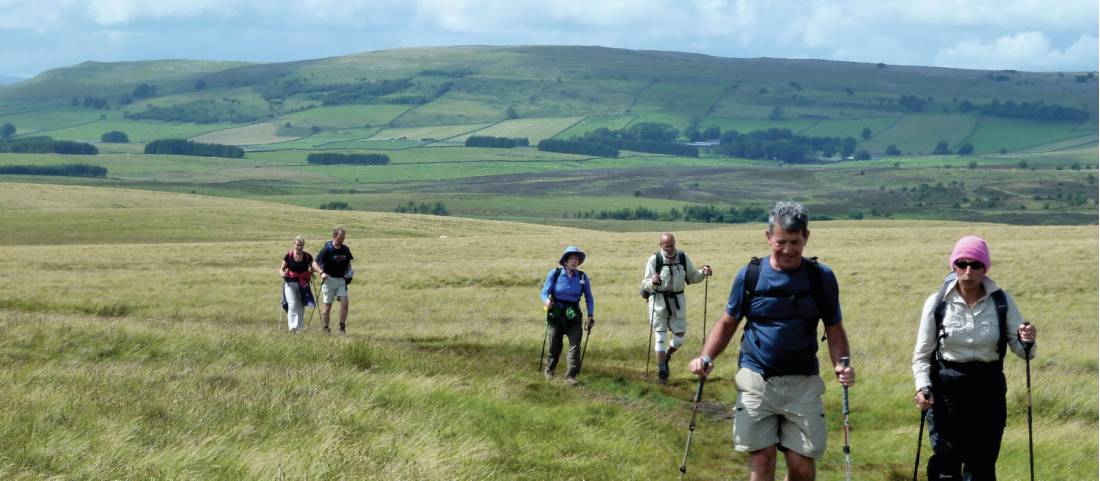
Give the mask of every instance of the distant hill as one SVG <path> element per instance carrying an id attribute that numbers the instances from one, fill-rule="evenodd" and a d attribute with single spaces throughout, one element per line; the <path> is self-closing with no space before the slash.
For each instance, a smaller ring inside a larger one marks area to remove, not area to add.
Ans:
<path id="1" fill-rule="evenodd" d="M 678 129 L 714 127 L 745 132 L 778 128 L 809 136 L 853 137 L 872 155 L 894 150 L 904 153 L 930 153 L 939 140 L 954 150 L 970 143 L 978 154 L 1020 150 L 1057 142 L 1071 142 L 1096 134 L 1097 78 L 1094 73 L 994 71 L 815 60 L 763 58 L 739 59 L 678 52 L 644 51 L 578 46 L 462 46 L 384 50 L 329 58 L 265 64 L 179 60 L 109 63 L 89 62 L 50 71 L 0 92 L 0 98 L 20 113 L 69 105 L 117 113 L 118 119 L 195 124 L 253 124 L 264 121 L 279 126 L 268 142 L 307 135 L 311 129 L 446 127 L 444 139 L 472 130 L 467 126 L 523 119 L 547 119 L 537 131 L 507 133 L 542 138 L 565 138 L 601 127 L 616 128 L 644 122 L 664 122 Z M 324 110 L 344 106 L 391 106 L 393 115 L 353 117 Z M 42 113 L 16 123 L 23 132 L 58 130 L 66 121 L 47 121 Z M 246 146 L 260 141 L 252 136 L 228 142 Z M 100 114 L 113 121 L 115 114 Z M 77 116 L 68 125 L 79 125 Z"/>
<path id="2" fill-rule="evenodd" d="M 0 74 L 0 86 L 13 85 L 22 81 L 26 80 L 26 78 Z"/>

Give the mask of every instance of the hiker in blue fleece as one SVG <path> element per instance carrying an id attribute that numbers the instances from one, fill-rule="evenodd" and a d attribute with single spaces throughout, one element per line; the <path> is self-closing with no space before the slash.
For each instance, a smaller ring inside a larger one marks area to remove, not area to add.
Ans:
<path id="1" fill-rule="evenodd" d="M 568 246 L 559 259 L 559 267 L 549 271 L 541 291 L 541 298 L 548 313 L 547 321 L 550 340 L 550 348 L 546 365 L 545 376 L 549 379 L 553 378 L 555 368 L 563 347 L 562 336 L 567 336 L 570 344 L 566 382 L 571 385 L 576 383 L 576 376 L 580 369 L 580 364 L 583 314 L 580 308 L 580 297 L 584 295 L 588 318 L 584 328 L 590 331 L 595 322 L 593 317 L 594 309 L 594 301 L 588 276 L 577 268 L 585 261 L 585 253 L 575 246 Z"/>

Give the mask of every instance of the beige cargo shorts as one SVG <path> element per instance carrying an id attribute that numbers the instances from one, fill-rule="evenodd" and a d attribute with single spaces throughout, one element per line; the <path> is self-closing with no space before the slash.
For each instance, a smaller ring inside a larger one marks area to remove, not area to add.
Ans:
<path id="1" fill-rule="evenodd" d="M 340 301 L 348 298 L 348 293 L 345 279 L 340 277 L 333 277 L 329 276 L 323 281 L 321 286 L 322 302 L 325 304 L 332 304 L 336 301 Z"/>
<path id="2" fill-rule="evenodd" d="M 775 376 L 765 380 L 762 375 L 742 367 L 734 377 L 738 391 L 733 427 L 734 446 L 736 451 L 750 452 L 776 445 L 781 449 L 789 449 L 804 456 L 816 459 L 824 454 L 826 447 L 827 430 L 822 399 L 825 387 L 819 375 L 805 376 L 801 375 Z"/>

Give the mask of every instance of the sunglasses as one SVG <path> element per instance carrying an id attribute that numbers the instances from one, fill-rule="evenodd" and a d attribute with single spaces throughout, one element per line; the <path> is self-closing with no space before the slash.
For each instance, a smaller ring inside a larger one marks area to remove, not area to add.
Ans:
<path id="1" fill-rule="evenodd" d="M 976 261 L 957 260 L 954 262 L 954 266 L 962 270 L 969 268 L 975 270 L 982 270 L 986 267 L 983 263 Z"/>

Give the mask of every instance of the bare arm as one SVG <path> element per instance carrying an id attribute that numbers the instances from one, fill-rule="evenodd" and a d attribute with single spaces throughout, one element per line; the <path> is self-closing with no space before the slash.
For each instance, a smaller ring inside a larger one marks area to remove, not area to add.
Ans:
<path id="1" fill-rule="evenodd" d="M 722 353 L 728 345 L 741 321 L 727 312 L 723 312 L 723 316 L 717 321 L 708 338 L 703 350 L 702 355 L 708 357 L 712 360 Z M 706 377 L 713 368 L 713 364 L 704 365 L 701 358 L 696 358 L 688 365 L 691 372 L 702 377 Z"/>
<path id="2" fill-rule="evenodd" d="M 281 277 L 286 277 L 288 266 L 288 262 L 284 259 L 281 263 L 279 270 L 280 276 Z"/>
<path id="3" fill-rule="evenodd" d="M 849 343 L 842 322 L 839 322 L 830 326 L 825 326 L 825 332 L 828 342 L 830 358 L 833 364 L 835 373 L 842 385 L 849 386 L 855 383 L 855 370 L 850 366 L 846 368 L 842 366 L 841 359 L 843 357 L 850 356 L 850 352 Z"/>

